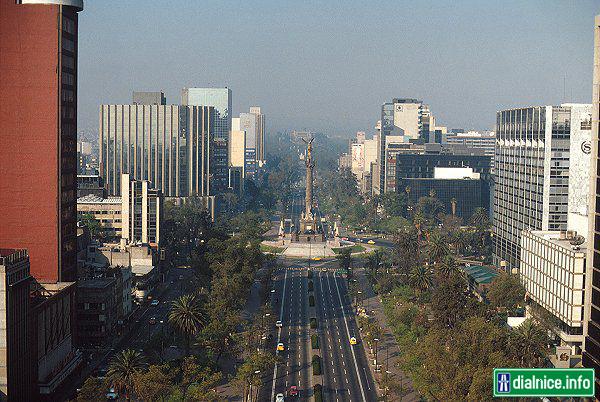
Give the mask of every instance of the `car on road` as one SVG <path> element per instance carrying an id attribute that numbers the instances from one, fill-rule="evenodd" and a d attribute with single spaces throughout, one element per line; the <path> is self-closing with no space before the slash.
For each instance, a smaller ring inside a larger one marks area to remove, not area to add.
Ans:
<path id="1" fill-rule="evenodd" d="M 374 242 L 371 238 L 367 243 L 371 245 L 375 244 L 375 240 Z"/>
<path id="2" fill-rule="evenodd" d="M 294 397 L 298 396 L 298 390 L 297 386 L 293 385 L 289 387 L 288 395 Z"/>
<path id="3" fill-rule="evenodd" d="M 357 339 L 355 337 L 351 337 L 350 340 L 350 344 L 352 345 L 356 345 L 357 343 Z"/>
<path id="4" fill-rule="evenodd" d="M 285 400 L 284 395 L 281 393 L 277 394 L 276 397 L 275 402 L 284 402 Z"/>
<path id="5" fill-rule="evenodd" d="M 184 276 L 183 275 L 179 275 L 179 280 L 183 280 L 184 278 Z"/>
<path id="6" fill-rule="evenodd" d="M 283 321 L 279 320 L 277 321 L 276 322 L 276 327 L 281 328 L 282 326 L 282 322 Z"/>
<path id="7" fill-rule="evenodd" d="M 321 259 L 321 257 L 314 257 L 313 260 L 316 261 L 320 261 Z"/>
<path id="8" fill-rule="evenodd" d="M 113 400 L 115 400 L 119 398 L 119 395 L 114 388 L 111 387 L 106 394 L 106 399 Z"/>
<path id="9" fill-rule="evenodd" d="M 327 272 L 327 268 L 323 267 L 322 270 L 322 272 Z"/>
<path id="10" fill-rule="evenodd" d="M 285 349 L 284 344 L 282 343 L 278 343 L 277 346 L 277 351 L 284 351 Z"/>
<path id="11" fill-rule="evenodd" d="M 156 318 L 154 317 L 152 317 L 150 318 L 148 323 L 151 325 L 155 325 L 156 323 Z"/>
<path id="12" fill-rule="evenodd" d="M 152 306 L 158 306 L 160 302 L 158 301 L 160 300 L 155 299 L 149 304 Z"/>

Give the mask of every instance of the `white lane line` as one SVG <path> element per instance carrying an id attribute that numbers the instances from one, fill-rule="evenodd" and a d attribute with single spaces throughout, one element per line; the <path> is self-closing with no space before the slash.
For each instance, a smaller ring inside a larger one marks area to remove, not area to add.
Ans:
<path id="1" fill-rule="evenodd" d="M 284 277 L 284 282 L 282 298 L 282 304 L 280 310 L 280 321 L 284 320 L 283 319 L 283 314 L 285 295 L 288 271 L 286 269 Z M 275 396 L 275 389 L 277 373 L 277 364 L 274 365 L 272 388 L 272 391 L 271 400 L 274 400 Z M 281 328 L 282 327 L 278 328 L 278 341 L 277 339 L 278 344 L 280 343 L 281 339 Z M 286 383 L 286 388 L 287 386 L 287 381 Z"/>
<path id="2" fill-rule="evenodd" d="M 354 349 L 351 345 L 351 350 L 354 362 L 356 373 L 359 381 L 359 385 L 361 390 L 361 394 L 364 401 L 366 401 L 366 398 L 363 386 L 361 377 L 359 372 L 356 358 Z M 351 337 L 350 334 L 348 324 L 344 310 L 341 296 L 336 278 L 334 273 L 334 283 L 335 283 L 339 301 L 342 308 L 342 312 L 347 333 L 348 339 Z"/>

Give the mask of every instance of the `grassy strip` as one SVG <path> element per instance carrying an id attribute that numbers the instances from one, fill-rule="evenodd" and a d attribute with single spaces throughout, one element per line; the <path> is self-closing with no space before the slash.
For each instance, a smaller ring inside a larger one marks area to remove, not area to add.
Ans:
<path id="1" fill-rule="evenodd" d="M 263 244 L 260 244 L 260 250 L 263 252 L 268 253 L 279 254 L 283 252 L 284 250 L 284 248 L 280 247 L 276 247 Z"/>

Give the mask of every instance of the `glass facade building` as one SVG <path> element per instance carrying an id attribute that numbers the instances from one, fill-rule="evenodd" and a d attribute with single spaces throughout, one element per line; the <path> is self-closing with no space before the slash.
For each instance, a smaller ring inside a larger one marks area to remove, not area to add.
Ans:
<path id="1" fill-rule="evenodd" d="M 231 89 L 226 88 L 183 88 L 181 101 L 182 105 L 194 106 L 213 107 L 215 113 L 213 130 L 215 141 L 219 148 L 227 149 L 231 127 L 232 119 L 232 96 Z M 215 157 L 212 172 L 212 178 L 215 192 L 218 193 L 226 191 L 228 187 L 228 174 L 229 162 L 227 152 L 220 152 Z"/>
<path id="2" fill-rule="evenodd" d="M 213 171 L 223 157 L 214 137 L 214 109 L 210 107 L 136 104 L 132 105 L 101 105 L 99 116 L 99 155 L 100 175 L 103 176 L 108 195 L 121 195 L 121 174 L 129 174 L 133 180 L 148 180 L 167 197 L 210 196 L 216 191 L 212 178 Z"/>

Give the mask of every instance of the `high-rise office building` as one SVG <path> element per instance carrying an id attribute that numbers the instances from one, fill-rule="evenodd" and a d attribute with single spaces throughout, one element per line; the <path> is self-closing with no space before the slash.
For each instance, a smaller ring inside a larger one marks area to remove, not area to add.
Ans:
<path id="1" fill-rule="evenodd" d="M 251 178 L 254 177 L 257 172 L 258 167 L 257 148 L 258 128 L 259 119 L 256 114 L 248 113 L 240 113 L 239 121 L 240 123 L 240 130 L 245 131 L 245 166 L 244 168 L 246 176 Z"/>
<path id="2" fill-rule="evenodd" d="M 228 189 L 228 172 L 229 168 L 228 151 L 228 142 L 231 129 L 232 115 L 232 96 L 231 89 L 226 88 L 183 88 L 181 101 L 182 105 L 195 106 L 213 107 L 215 111 L 214 126 L 214 141 L 216 150 L 212 162 L 212 178 L 214 187 L 213 196 Z"/>
<path id="3" fill-rule="evenodd" d="M 387 191 L 386 177 L 387 167 L 386 155 L 387 137 L 392 136 L 402 138 L 402 142 L 419 142 L 423 143 L 428 141 L 430 128 L 435 126 L 435 120 L 431 114 L 427 105 L 424 105 L 422 101 L 415 99 L 408 99 L 394 98 L 391 102 L 383 103 L 381 110 L 381 122 L 380 126 L 378 166 L 379 170 L 379 181 L 378 192 L 383 193 Z"/>
<path id="4" fill-rule="evenodd" d="M 0 175 L 0 246 L 10 248 L 26 248 L 30 254 L 31 272 L 37 279 L 52 282 L 76 279 L 76 249 L 77 93 L 78 14 L 83 8 L 83 0 L 54 1 L 48 0 L 0 0 Z"/>
<path id="5" fill-rule="evenodd" d="M 564 104 L 559 106 L 540 106 L 506 110 L 497 112 L 496 135 L 495 172 L 493 216 L 494 264 L 508 270 L 519 268 L 521 231 L 525 229 L 534 230 L 566 230 L 569 208 L 581 209 L 586 203 L 585 195 L 583 200 L 576 194 L 588 194 L 581 189 L 588 186 L 589 144 L 591 136 L 591 105 L 579 104 Z M 574 189 L 570 197 L 570 188 Z"/>
<path id="6" fill-rule="evenodd" d="M 219 156 L 219 150 L 214 140 L 214 109 L 209 107 L 145 104 L 131 105 L 101 105 L 99 113 L 99 152 L 100 174 L 103 178 L 109 195 L 121 195 L 121 174 L 129 174 L 133 180 L 148 180 L 167 197 L 211 196 L 216 192 L 213 176 L 215 161 Z"/>
<path id="7" fill-rule="evenodd" d="M 596 399 L 600 399 L 600 187 L 598 183 L 600 179 L 599 147 L 600 131 L 600 16 L 595 16 L 594 41 L 593 91 L 592 100 L 592 134 L 591 145 L 588 149 L 592 156 L 589 182 L 590 190 L 589 204 L 591 209 L 590 213 L 588 238 L 588 248 L 586 277 L 584 328 L 585 339 L 582 359 L 583 367 L 594 368 L 596 377 L 595 395 Z"/>
<path id="8" fill-rule="evenodd" d="M 265 115 L 261 113 L 261 107 L 254 106 L 250 108 L 250 113 L 256 115 L 257 122 L 256 137 L 256 157 L 260 168 L 266 161 L 265 138 L 266 133 L 265 132 Z"/>

